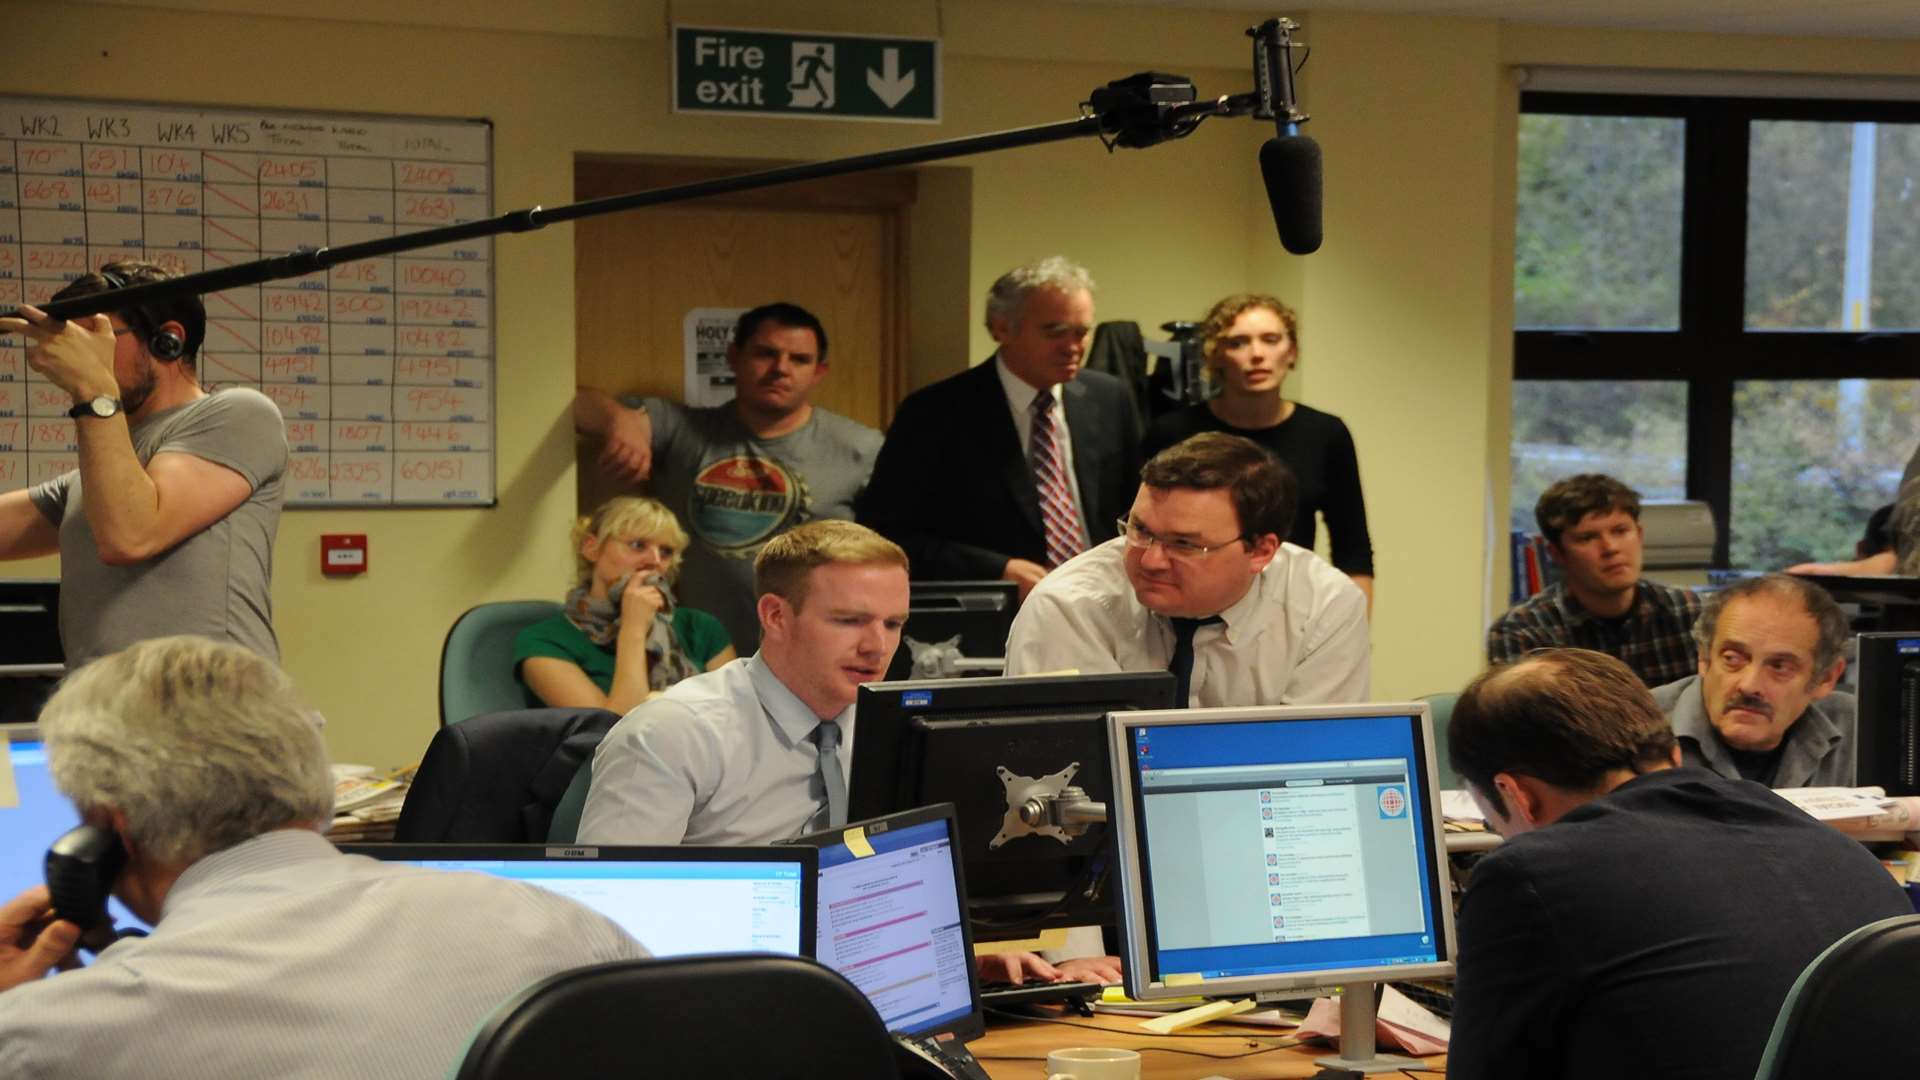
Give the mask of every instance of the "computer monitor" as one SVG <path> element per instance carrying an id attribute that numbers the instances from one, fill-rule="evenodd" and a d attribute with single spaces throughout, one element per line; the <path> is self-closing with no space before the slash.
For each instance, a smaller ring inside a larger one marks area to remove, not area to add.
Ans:
<path id="1" fill-rule="evenodd" d="M 960 826 L 970 914 L 978 937 L 1032 936 L 1030 930 L 1112 921 L 1103 881 L 1111 847 L 1106 826 L 1095 823 L 1076 836 L 1059 830 L 1037 831 L 1019 820 L 1017 791 L 1066 779 L 1095 801 L 1106 801 L 1111 791 L 1103 717 L 1114 710 L 1163 709 L 1173 706 L 1174 681 L 1167 672 L 979 678 L 868 684 L 859 688 L 848 816 L 867 818 L 938 803 L 953 803 Z"/>
<path id="2" fill-rule="evenodd" d="M 942 804 L 864 821 L 794 840 L 819 851 L 819 896 L 815 958 L 843 975 L 867 996 L 891 1032 L 923 1039 L 950 1034 L 964 1042 L 984 1033 L 983 1015 L 973 961 L 973 941 L 965 911 L 967 891 L 956 838 L 954 807 Z"/>
<path id="3" fill-rule="evenodd" d="M 1372 1059 L 1373 984 L 1379 980 L 1451 977 L 1454 931 L 1430 717 L 1424 702 L 1390 704 L 1201 709 L 1112 715 L 1106 725 L 1117 776 L 1112 813 L 1118 840 L 1121 937 L 1128 993 L 1143 1000 L 1189 995 L 1295 997 L 1313 988 L 1343 985 L 1342 1065 Z M 1364 1023 L 1349 1015 L 1364 1008 Z"/>
<path id="4" fill-rule="evenodd" d="M 801 847 L 610 846 L 348 844 L 341 851 L 438 870 L 475 871 L 526 882 L 576 900 L 619 925 L 657 957 L 730 952 L 762 952 L 811 957 L 815 936 L 817 852 Z"/>
<path id="5" fill-rule="evenodd" d="M 47 765 L 47 756 L 37 727 L 30 725 L 8 726 L 0 737 L 0 769 L 10 774 L 14 799 L 6 800 L 7 778 L 0 775 L 0 903 L 10 900 L 26 889 L 44 881 L 46 851 L 54 840 L 81 823 L 77 810 L 55 787 Z M 133 914 L 116 898 L 107 907 L 116 927 L 144 932 L 151 928 Z"/>
<path id="6" fill-rule="evenodd" d="M 998 674 L 1004 670 L 1005 645 L 1018 604 L 1017 584 L 1005 581 L 940 581 L 911 581 L 909 617 L 901 643 L 886 674 L 887 681 L 903 681 L 914 677 L 917 664 L 924 677 L 961 677 L 978 674 Z M 950 650 L 945 644 L 956 637 L 958 643 Z"/>
<path id="7" fill-rule="evenodd" d="M 64 654 L 59 632 L 59 581 L 55 579 L 0 579 L 0 724 L 32 723 L 64 672 Z"/>
<path id="8" fill-rule="evenodd" d="M 1857 667 L 1856 785 L 1883 787 L 1888 795 L 1920 795 L 1920 631 L 1904 631 L 1863 633 L 1858 636 Z"/>

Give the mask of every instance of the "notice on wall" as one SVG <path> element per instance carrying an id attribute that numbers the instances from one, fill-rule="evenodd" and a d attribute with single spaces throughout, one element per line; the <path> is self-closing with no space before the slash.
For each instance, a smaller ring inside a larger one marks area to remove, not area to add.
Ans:
<path id="1" fill-rule="evenodd" d="M 24 98 L 0 98 L 0 307 L 44 302 L 68 282 L 110 261 L 145 258 L 186 274 L 306 248 L 332 247 L 492 217 L 489 123 Z M 286 497 L 291 505 L 489 504 L 494 500 L 494 298 L 492 240 L 480 238 L 336 266 L 317 274 L 207 294 L 208 328 L 197 366 L 208 390 L 247 385 L 268 395 L 283 411 L 291 453 Z M 27 367 L 20 338 L 0 338 L 0 492 L 16 490 L 77 467 L 77 445 L 67 396 Z"/>
<path id="2" fill-rule="evenodd" d="M 684 383 L 684 401 L 691 406 L 723 405 L 734 397 L 734 375 L 727 362 L 727 347 L 738 319 L 748 309 L 738 308 L 696 308 L 688 311 L 683 321 L 685 378 Z"/>

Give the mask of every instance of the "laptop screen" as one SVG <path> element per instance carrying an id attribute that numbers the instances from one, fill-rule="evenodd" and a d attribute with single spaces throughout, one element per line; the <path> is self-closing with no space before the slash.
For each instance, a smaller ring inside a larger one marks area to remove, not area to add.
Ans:
<path id="1" fill-rule="evenodd" d="M 565 847 L 538 845 L 361 845 L 342 845 L 345 851 L 432 869 L 481 872 L 527 882 L 568 897 L 608 917 L 658 957 L 723 952 L 764 952 L 809 957 L 813 934 L 814 851 L 792 847 Z"/>
<path id="2" fill-rule="evenodd" d="M 880 819 L 809 841 L 820 844 L 820 887 L 816 959 L 840 972 L 867 996 L 891 1031 L 920 1036 L 951 1030 L 971 1038 L 979 1016 L 970 933 L 963 913 L 964 897 L 953 834 L 950 804 L 940 814 L 915 811 Z M 859 836 L 868 850 L 856 851 L 849 838 Z"/>
<path id="3" fill-rule="evenodd" d="M 34 740 L 32 731 L 17 729 L 0 738 L 0 769 L 11 774 L 13 798 L 7 799 L 7 777 L 0 775 L 0 903 L 11 899 L 26 889 L 43 882 L 46 851 L 53 841 L 80 823 L 79 813 L 55 787 L 48 769 L 44 745 Z M 151 929 L 115 899 L 109 902 L 109 911 L 115 925 L 123 929 Z"/>

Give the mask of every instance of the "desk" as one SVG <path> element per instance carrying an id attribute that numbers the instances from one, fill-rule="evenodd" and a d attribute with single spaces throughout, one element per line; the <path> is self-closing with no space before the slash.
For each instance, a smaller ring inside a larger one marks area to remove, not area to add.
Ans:
<path id="1" fill-rule="evenodd" d="M 1206 1024 L 1190 1032 L 1220 1033 L 1210 1038 L 1159 1037 L 1138 1030 L 1139 1017 L 1100 1015 L 1090 1019 L 1070 1015 L 1060 1018 L 1083 1028 L 1039 1021 L 989 1019 L 988 1034 L 968 1045 L 993 1080 L 1044 1080 L 1046 1053 L 1067 1046 L 1167 1047 L 1220 1056 L 1212 1058 L 1150 1050 L 1143 1053 L 1143 1080 L 1190 1080 L 1217 1075 L 1243 1080 L 1310 1077 L 1319 1070 L 1312 1060 L 1330 1052 L 1325 1046 L 1284 1046 L 1256 1054 L 1250 1041 L 1292 1043 L 1289 1030 L 1229 1024 Z M 1423 1059 L 1434 1070 L 1384 1075 L 1443 1080 L 1444 1054 Z"/>

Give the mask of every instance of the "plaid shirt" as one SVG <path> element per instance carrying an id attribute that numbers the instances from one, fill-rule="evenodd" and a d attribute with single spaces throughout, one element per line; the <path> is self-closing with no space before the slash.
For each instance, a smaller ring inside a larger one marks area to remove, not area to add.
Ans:
<path id="1" fill-rule="evenodd" d="M 1556 584 L 1516 606 L 1495 621 L 1488 634 L 1488 661 L 1497 664 L 1516 660 L 1537 648 L 1574 647 L 1609 653 L 1623 661 L 1651 688 L 1699 673 L 1697 651 L 1691 631 L 1700 611 L 1700 600 L 1693 591 L 1640 580 L 1632 609 L 1622 619 L 1610 620 L 1593 616 L 1568 594 L 1564 584 Z"/>

